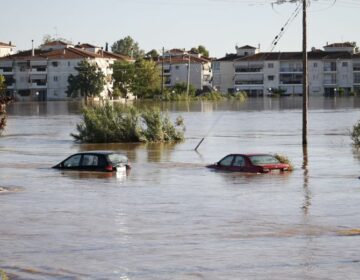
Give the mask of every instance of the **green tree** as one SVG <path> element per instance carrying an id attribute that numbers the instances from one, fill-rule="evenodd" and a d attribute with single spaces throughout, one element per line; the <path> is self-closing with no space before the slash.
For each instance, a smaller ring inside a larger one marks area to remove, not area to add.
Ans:
<path id="1" fill-rule="evenodd" d="M 205 57 L 209 57 L 209 51 L 202 45 L 197 46 L 199 47 L 195 47 L 191 48 L 191 49 L 192 52 L 196 52 L 200 54 Z"/>
<path id="2" fill-rule="evenodd" d="M 0 96 L 1 96 L 5 95 L 6 89 L 7 87 L 5 77 L 2 75 L 0 75 Z"/>
<path id="3" fill-rule="evenodd" d="M 157 59 L 159 56 L 159 54 L 157 50 L 153 49 L 147 53 L 146 54 L 145 56 L 153 59 Z"/>
<path id="4" fill-rule="evenodd" d="M 67 96 L 72 97 L 77 97 L 79 93 L 81 97 L 85 97 L 85 103 L 88 97 L 92 97 L 99 96 L 102 91 L 103 91 L 105 83 L 105 76 L 99 67 L 95 64 L 90 64 L 88 61 L 84 60 L 78 64 L 78 66 L 74 68 L 78 71 L 78 75 L 75 76 L 71 74 L 68 78 Z"/>
<path id="5" fill-rule="evenodd" d="M 140 48 L 137 42 L 135 42 L 133 38 L 129 36 L 127 36 L 124 38 L 119 40 L 114 43 L 113 44 L 111 48 L 112 52 L 132 57 L 136 59 L 142 58 L 144 56 L 145 52 L 141 49 Z"/>
<path id="6" fill-rule="evenodd" d="M 65 43 L 71 44 L 73 43 L 69 40 L 58 36 L 59 37 L 52 36 L 48 34 L 45 34 L 43 37 L 42 44 L 51 43 L 49 42 L 57 41 L 61 41 Z"/>
<path id="7" fill-rule="evenodd" d="M 115 62 L 113 66 L 114 71 L 113 76 L 115 82 L 114 86 L 120 89 L 124 93 L 131 92 L 136 95 L 140 98 L 153 97 L 153 95 L 159 92 L 160 88 L 160 71 L 155 62 L 146 60 L 139 60 L 134 63 Z"/>
<path id="8" fill-rule="evenodd" d="M 6 82 L 4 76 L 0 75 L 0 135 L 6 126 L 7 117 L 6 110 L 6 105 L 10 103 L 12 100 L 12 98 L 11 97 L 7 97 L 5 96 L 6 90 Z"/>

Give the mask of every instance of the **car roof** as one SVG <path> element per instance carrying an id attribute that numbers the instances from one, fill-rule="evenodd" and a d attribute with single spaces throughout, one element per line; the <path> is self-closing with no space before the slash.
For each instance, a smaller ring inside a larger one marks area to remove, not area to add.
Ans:
<path id="1" fill-rule="evenodd" d="M 245 154 L 233 153 L 234 154 L 229 154 L 228 156 L 232 155 L 237 156 L 237 155 L 242 156 L 250 157 L 253 156 L 273 156 L 272 154 L 260 153 Z"/>
<path id="2" fill-rule="evenodd" d="M 75 154 L 98 154 L 105 155 L 114 154 L 118 154 L 125 155 L 119 152 L 107 150 L 94 150 L 92 151 L 85 151 L 77 153 Z"/>

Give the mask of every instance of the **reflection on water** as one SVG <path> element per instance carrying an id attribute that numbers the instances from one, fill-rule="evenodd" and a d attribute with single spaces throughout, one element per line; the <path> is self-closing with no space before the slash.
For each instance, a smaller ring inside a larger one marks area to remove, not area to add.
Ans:
<path id="1" fill-rule="evenodd" d="M 352 147 L 348 131 L 359 118 L 360 98 L 310 98 L 308 148 L 303 150 L 301 143 L 302 98 L 290 97 L 286 98 L 250 98 L 245 102 L 187 102 L 157 104 L 172 117 L 183 115 L 186 126 L 186 141 L 179 144 L 83 144 L 74 143 L 70 135 L 81 118 L 80 113 L 81 104 L 73 102 L 15 103 L 9 107 L 8 126 L 0 142 L 0 268 L 16 279 L 240 279 L 357 279 L 359 272 L 358 242 L 359 216 L 359 155 Z M 278 174 L 252 174 L 213 172 L 204 167 L 233 152 L 255 153 L 260 152 L 285 154 L 295 166 L 294 172 Z M 110 173 L 64 172 L 49 168 L 71 154 L 86 150 L 115 150 L 125 153 L 129 157 L 132 167 L 130 174 Z M 134 106 L 154 106 L 148 102 L 136 102 Z M 204 141 L 197 151 L 193 150 L 204 136 Z"/>
<path id="2" fill-rule="evenodd" d="M 302 149 L 303 149 L 303 162 L 302 167 L 304 174 L 304 181 L 303 185 L 304 193 L 304 203 L 302 207 L 302 208 L 304 211 L 304 215 L 307 215 L 309 210 L 309 208 L 311 205 L 311 192 L 309 188 L 309 178 L 308 159 L 308 149 L 307 145 L 304 145 Z"/>

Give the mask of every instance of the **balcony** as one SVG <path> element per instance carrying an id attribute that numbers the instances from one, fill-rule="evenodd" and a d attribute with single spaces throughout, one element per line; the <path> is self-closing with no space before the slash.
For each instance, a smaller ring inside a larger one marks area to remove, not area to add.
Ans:
<path id="1" fill-rule="evenodd" d="M 164 69 L 163 71 L 163 75 L 171 75 L 171 69 Z"/>
<path id="2" fill-rule="evenodd" d="M 300 85 L 302 84 L 302 80 L 280 80 L 280 84 L 285 85 Z"/>
<path id="3" fill-rule="evenodd" d="M 331 68 L 330 66 L 328 67 L 325 66 L 323 70 L 325 71 L 323 72 L 336 72 L 337 70 L 337 68 L 333 66 Z"/>
<path id="4" fill-rule="evenodd" d="M 353 71 L 355 72 L 359 71 L 360 73 L 360 65 L 356 64 L 354 64 L 353 67 Z"/>
<path id="5" fill-rule="evenodd" d="M 31 86 L 31 88 L 36 89 L 40 89 L 45 88 L 47 87 L 47 83 L 45 82 L 34 82 L 34 81 L 30 84 Z"/>
<path id="6" fill-rule="evenodd" d="M 263 84 L 263 80 L 236 80 L 235 83 L 235 85 L 261 85 Z"/>
<path id="7" fill-rule="evenodd" d="M 0 75 L 4 75 L 8 74 L 7 75 L 15 73 L 13 72 L 13 68 L 11 67 L 3 67 L 1 68 L 0 69 Z"/>
<path id="8" fill-rule="evenodd" d="M 290 67 L 281 67 L 280 70 L 281 73 L 302 73 L 303 71 L 303 69 L 302 68 Z"/>
<path id="9" fill-rule="evenodd" d="M 330 86 L 329 85 L 333 86 L 337 84 L 337 80 L 336 79 L 332 79 L 328 80 L 325 79 L 324 81 L 324 85 Z"/>
<path id="10" fill-rule="evenodd" d="M 38 67 L 34 68 L 35 67 L 31 68 L 31 70 L 30 74 L 46 74 L 47 72 L 47 68 L 45 67 Z"/>
<path id="11" fill-rule="evenodd" d="M 263 71 L 263 68 L 261 67 L 235 67 L 235 73 L 258 73 Z"/>

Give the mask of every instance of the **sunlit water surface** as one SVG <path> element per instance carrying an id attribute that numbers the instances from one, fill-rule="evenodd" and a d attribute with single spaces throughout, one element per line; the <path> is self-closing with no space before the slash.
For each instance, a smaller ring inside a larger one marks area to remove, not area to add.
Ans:
<path id="1" fill-rule="evenodd" d="M 360 98 L 310 98 L 309 127 L 309 145 L 307 151 L 302 149 L 301 98 L 278 99 L 250 99 L 245 103 L 228 102 L 216 103 L 182 103 L 158 104 L 173 117 L 183 115 L 186 126 L 186 141 L 176 145 L 134 144 L 87 145 L 74 143 L 70 135 L 81 118 L 78 104 L 61 102 L 12 104 L 9 108 L 8 126 L 0 140 L 0 268 L 13 279 L 213 279 L 359 279 L 360 271 L 360 182 L 359 178 L 360 154 L 352 148 L 348 130 L 360 119 Z M 255 152 L 278 153 L 288 156 L 296 167 L 293 173 L 256 175 L 214 172 L 203 167 L 233 152 L 251 153 Z M 49 168 L 72 153 L 95 149 L 110 149 L 124 152 L 130 158 L 133 168 L 128 176 L 97 173 L 63 172 Z M 194 148 L 204 136 L 204 141 L 195 153 Z"/>

